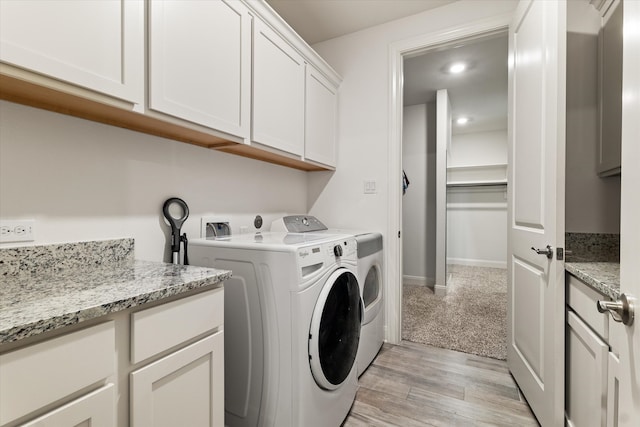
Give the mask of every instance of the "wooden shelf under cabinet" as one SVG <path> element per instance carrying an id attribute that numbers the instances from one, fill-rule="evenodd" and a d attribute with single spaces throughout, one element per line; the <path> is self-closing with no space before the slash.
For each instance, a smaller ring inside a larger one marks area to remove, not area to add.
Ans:
<path id="1" fill-rule="evenodd" d="M 136 131 L 208 148 L 305 171 L 331 170 L 332 169 L 287 156 L 261 150 L 261 149 L 229 140 L 210 134 L 171 123 L 133 111 L 106 104 L 101 102 L 29 82 L 16 77 L 0 74 L 0 99 L 42 109 Z"/>

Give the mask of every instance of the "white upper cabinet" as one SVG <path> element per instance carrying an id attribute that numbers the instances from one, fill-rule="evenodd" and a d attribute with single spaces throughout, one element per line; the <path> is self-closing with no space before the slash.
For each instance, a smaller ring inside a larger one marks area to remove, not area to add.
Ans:
<path id="1" fill-rule="evenodd" d="M 312 66 L 307 64 L 305 110 L 305 159 L 321 163 L 332 167 L 336 166 L 336 129 L 337 107 L 337 87 L 330 82 Z"/>
<path id="2" fill-rule="evenodd" d="M 264 22 L 258 19 L 254 20 L 253 42 L 253 88 L 252 141 L 299 156 L 304 155 L 305 63 L 301 55 L 295 50 L 278 34 L 269 28 Z"/>
<path id="3" fill-rule="evenodd" d="M 64 1 L 60 0 L 4 1 L 0 2 L 0 60 L 5 63 L 133 103 L 142 103 L 144 96 L 144 1 L 139 0 Z"/>
<path id="4" fill-rule="evenodd" d="M 622 61 L 623 39 L 623 2 L 619 1 L 609 8 L 603 18 L 603 24 L 600 34 L 600 121 L 600 143 L 598 157 L 598 172 L 602 177 L 620 173 L 621 167 L 622 87 Z"/>
<path id="5" fill-rule="evenodd" d="M 195 0 L 183 1 L 171 0 L 163 1 L 155 0 L 149 2 L 149 108 L 170 115 L 237 136 L 249 138 L 250 102 L 251 18 L 246 7 L 239 1 L 207 1 Z"/>
<path id="6" fill-rule="evenodd" d="M 0 0 L 0 98 L 108 124 L 308 171 L 334 169 L 336 162 L 336 131 L 337 91 L 341 78 L 264 1 L 243 0 Z"/>

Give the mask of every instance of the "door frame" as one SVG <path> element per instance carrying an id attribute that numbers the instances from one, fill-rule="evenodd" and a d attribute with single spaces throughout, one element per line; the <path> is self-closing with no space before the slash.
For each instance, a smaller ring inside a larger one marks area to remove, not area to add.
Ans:
<path id="1" fill-rule="evenodd" d="M 398 345 L 402 339 L 402 236 L 402 134 L 403 112 L 403 60 L 405 56 L 416 55 L 457 42 L 470 40 L 508 31 L 513 17 L 513 11 L 484 19 L 477 20 L 390 44 L 389 49 L 389 76 L 390 80 L 389 93 L 389 189 L 387 234 L 390 238 L 385 242 L 387 246 L 385 262 L 387 266 L 385 278 L 386 284 L 386 296 L 385 313 L 387 342 Z"/>

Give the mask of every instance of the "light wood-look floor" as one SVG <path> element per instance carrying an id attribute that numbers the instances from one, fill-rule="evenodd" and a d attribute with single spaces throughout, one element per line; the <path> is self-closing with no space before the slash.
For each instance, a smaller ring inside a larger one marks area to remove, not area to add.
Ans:
<path id="1" fill-rule="evenodd" d="M 385 344 L 372 364 L 359 379 L 359 389 L 350 413 L 342 425 L 346 427 L 377 426 L 539 426 L 529 407 L 522 397 L 504 361 L 404 341 L 398 346 Z"/>

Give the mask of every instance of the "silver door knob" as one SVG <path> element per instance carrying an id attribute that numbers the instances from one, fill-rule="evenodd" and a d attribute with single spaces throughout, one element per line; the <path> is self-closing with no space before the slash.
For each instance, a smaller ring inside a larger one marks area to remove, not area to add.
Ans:
<path id="1" fill-rule="evenodd" d="M 547 255 L 545 256 L 549 259 L 552 259 L 553 257 L 553 252 L 554 254 L 553 248 L 549 245 L 547 245 L 545 249 L 538 249 L 534 247 L 532 247 L 530 248 L 538 254 Z"/>
<path id="2" fill-rule="evenodd" d="M 617 301 L 597 301 L 597 308 L 599 312 L 604 313 L 608 311 L 616 322 L 621 322 L 625 325 L 629 326 L 632 325 L 634 318 L 635 298 L 630 295 L 622 293 Z"/>

